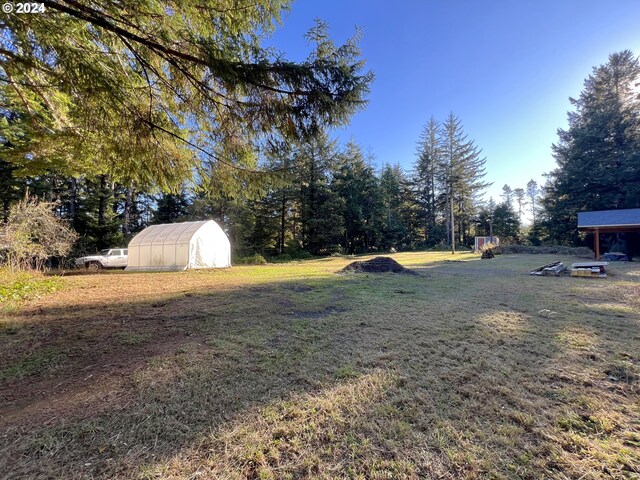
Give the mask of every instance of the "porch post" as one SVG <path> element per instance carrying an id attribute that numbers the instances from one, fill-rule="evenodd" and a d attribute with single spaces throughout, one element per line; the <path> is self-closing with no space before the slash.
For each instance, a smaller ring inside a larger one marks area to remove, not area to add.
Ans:
<path id="1" fill-rule="evenodd" d="M 595 243 L 595 260 L 598 261 L 600 257 L 599 250 L 599 229 L 597 226 L 595 229 L 594 245 Z"/>

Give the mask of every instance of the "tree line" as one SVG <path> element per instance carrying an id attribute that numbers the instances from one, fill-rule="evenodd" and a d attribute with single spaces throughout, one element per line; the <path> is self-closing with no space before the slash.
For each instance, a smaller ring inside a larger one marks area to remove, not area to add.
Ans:
<path id="1" fill-rule="evenodd" d="M 172 193 L 154 193 L 115 181 L 106 174 L 67 178 L 53 173 L 34 177 L 21 176 L 7 161 L 0 161 L 0 167 L 5 173 L 0 189 L 4 217 L 8 217 L 10 205 L 22 197 L 28 188 L 30 194 L 56 205 L 55 215 L 66 220 L 81 237 L 75 248 L 78 252 L 125 244 L 134 234 L 150 224 L 213 218 L 227 231 L 238 257 L 259 253 L 265 256 L 373 252 L 449 245 L 452 238 L 460 245 L 469 245 L 478 228 L 478 210 L 481 205 L 480 191 L 484 186 L 484 161 L 472 141 L 467 140 L 459 119 L 452 114 L 441 126 L 433 118 L 427 125 L 418 143 L 417 157 L 412 170 L 407 172 L 398 165 L 385 164 L 378 170 L 373 159 L 354 140 L 342 145 L 323 130 L 300 142 L 289 142 L 265 157 L 264 168 L 278 173 L 278 179 L 255 198 L 242 191 L 210 193 L 211 179 L 202 177 Z"/>
<path id="2" fill-rule="evenodd" d="M 384 164 L 378 168 L 372 155 L 366 154 L 354 140 L 342 145 L 323 130 L 301 142 L 290 141 L 266 156 L 263 168 L 278 173 L 277 181 L 266 187 L 263 194 L 255 197 L 241 190 L 211 192 L 211 177 L 200 177 L 194 182 L 186 183 L 176 192 L 154 192 L 118 182 L 105 174 L 68 177 L 52 173 L 39 176 L 24 176 L 8 162 L 0 160 L 0 168 L 4 173 L 0 182 L 3 218 L 8 219 L 10 206 L 28 194 L 55 206 L 55 215 L 69 224 L 78 235 L 73 255 L 127 244 L 130 238 L 148 225 L 211 218 L 217 221 L 229 235 L 236 258 L 258 253 L 264 256 L 302 256 L 451 247 L 451 243 L 466 248 L 472 245 L 474 235 L 489 235 L 489 224 L 494 235 L 506 241 L 520 242 L 520 219 L 512 207 L 509 187 L 505 186 L 505 201 L 499 204 L 483 201 L 481 193 L 489 185 L 483 179 L 486 174 L 480 151 L 464 132 L 460 119 L 452 113 L 442 123 L 431 117 L 417 141 L 416 157 L 410 170 L 405 170 L 398 164 Z"/>

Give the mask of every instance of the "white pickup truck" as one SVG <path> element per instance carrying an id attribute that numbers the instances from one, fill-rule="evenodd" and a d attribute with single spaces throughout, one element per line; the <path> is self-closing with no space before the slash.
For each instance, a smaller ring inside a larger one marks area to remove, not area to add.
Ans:
<path id="1" fill-rule="evenodd" d="M 118 248 L 116 249 L 107 249 L 103 250 L 97 255 L 82 257 L 75 259 L 76 267 L 85 268 L 88 270 L 98 270 L 104 268 L 127 268 L 128 250 Z"/>

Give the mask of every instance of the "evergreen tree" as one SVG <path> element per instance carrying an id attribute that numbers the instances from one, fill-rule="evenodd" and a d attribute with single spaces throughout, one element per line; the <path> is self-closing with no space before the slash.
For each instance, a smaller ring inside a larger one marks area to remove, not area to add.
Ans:
<path id="1" fill-rule="evenodd" d="M 640 207 L 640 97 L 635 89 L 640 79 L 640 62 L 629 50 L 610 55 L 608 63 L 595 68 L 585 81 L 583 90 L 577 99 L 570 99 L 575 110 L 568 115 L 569 123 L 568 130 L 558 130 L 559 141 L 552 147 L 558 166 L 549 176 L 549 181 L 542 204 L 548 217 L 547 227 L 553 242 L 578 242 L 577 213 L 582 210 L 598 210 Z"/>
<path id="2" fill-rule="evenodd" d="M 417 159 L 413 166 L 413 173 L 412 182 L 415 198 L 419 213 L 418 217 L 424 233 L 424 241 L 428 244 L 433 245 L 442 239 L 436 229 L 438 184 L 437 180 L 443 176 L 441 170 L 443 166 L 440 125 L 432 116 L 421 132 L 416 155 Z"/>
<path id="3" fill-rule="evenodd" d="M 521 223 L 522 219 L 523 210 L 527 203 L 525 200 L 525 190 L 522 188 L 517 188 L 513 190 L 513 194 L 518 208 L 518 217 Z"/>
<path id="4" fill-rule="evenodd" d="M 264 256 L 269 256 L 278 253 L 277 248 L 278 229 L 279 225 L 278 208 L 279 199 L 276 192 L 271 192 L 261 200 L 249 202 L 250 207 L 252 211 L 254 220 L 250 237 L 252 250 L 259 253 Z"/>
<path id="5" fill-rule="evenodd" d="M 82 180 L 75 199 L 77 212 L 75 219 L 74 226 L 81 238 L 77 249 L 80 253 L 84 252 L 89 253 L 102 249 L 119 246 L 124 242 L 117 211 L 117 200 L 115 196 L 115 186 L 105 174 L 92 178 L 86 178 Z"/>
<path id="6" fill-rule="evenodd" d="M 344 231 L 343 245 L 347 253 L 359 253 L 369 251 L 378 245 L 381 235 L 383 206 L 381 192 L 373 168 L 366 160 L 359 146 L 352 141 L 346 145 L 345 151 L 340 155 L 340 164 L 334 176 L 332 184 L 332 190 L 344 203 L 343 225 Z"/>
<path id="7" fill-rule="evenodd" d="M 519 242 L 520 222 L 517 214 L 510 204 L 509 205 L 506 201 L 496 206 L 492 214 L 493 231 L 493 235 L 499 237 L 501 242 L 506 243 Z"/>
<path id="8" fill-rule="evenodd" d="M 314 48 L 306 60 L 298 63 L 282 58 L 282 54 L 262 46 L 289 7 L 288 0 L 257 0 L 249 5 L 211 0 L 193 2 L 145 1 L 142 9 L 138 0 L 111 2 L 47 2 L 47 14 L 31 16 L 27 22 L 21 15 L 4 15 L 0 40 L 0 71 L 5 82 L 0 87 L 3 108 L 15 115 L 1 125 L 1 136 L 8 140 L 3 148 L 4 160 L 31 168 L 30 175 L 41 175 L 53 164 L 64 176 L 102 174 L 117 182 L 135 180 L 139 186 L 155 186 L 166 191 L 175 190 L 203 160 L 226 165 L 235 173 L 227 178 L 230 183 L 237 175 L 252 183 L 260 181 L 255 155 L 246 155 L 271 138 L 301 139 L 328 125 L 345 125 L 354 112 L 363 107 L 373 75 L 365 70 L 355 37 L 339 48 L 329 38 L 326 25 L 319 21 L 306 36 Z"/>
<path id="9" fill-rule="evenodd" d="M 484 166 L 487 160 L 480 156 L 481 151 L 477 148 L 472 140 L 468 140 L 460 121 L 452 112 L 443 125 L 442 134 L 442 161 L 439 180 L 442 186 L 445 207 L 443 208 L 449 229 L 449 242 L 453 250 L 456 242 L 461 243 L 470 238 L 472 221 L 479 199 L 479 195 L 489 185 L 481 180 L 486 174 Z"/>
<path id="10" fill-rule="evenodd" d="M 406 186 L 408 182 L 399 164 L 393 166 L 385 164 L 380 175 L 380 191 L 382 203 L 382 231 L 381 248 L 385 250 L 392 248 L 398 249 L 407 242 L 408 231 L 409 229 L 405 221 L 405 208 L 407 199 L 404 192 L 411 192 Z"/>
<path id="11" fill-rule="evenodd" d="M 156 203 L 157 204 L 154 215 L 153 223 L 163 224 L 164 223 L 173 223 L 182 219 L 189 214 L 189 207 L 190 203 L 185 192 L 182 191 L 176 194 L 162 194 L 157 198 Z"/>
<path id="12" fill-rule="evenodd" d="M 9 217 L 10 209 L 11 205 L 19 200 L 22 189 L 22 183 L 19 178 L 15 175 L 15 168 L 12 164 L 0 159 L 0 223 L 6 223 Z"/>
<path id="13" fill-rule="evenodd" d="M 272 144 L 269 154 L 269 169 L 281 172 L 279 182 L 273 186 L 270 196 L 274 211 L 277 216 L 277 236 L 275 249 L 277 254 L 284 254 L 288 245 L 294 247 L 296 242 L 294 238 L 296 209 L 296 174 L 298 166 L 296 162 L 295 145 L 284 143 Z"/>
<path id="14" fill-rule="evenodd" d="M 296 153 L 297 199 L 298 222 L 297 235 L 303 248 L 314 254 L 326 253 L 330 250 L 337 250 L 344 233 L 343 220 L 344 203 L 330 186 L 332 174 L 335 169 L 338 154 L 336 142 L 330 139 L 326 133 L 318 132 L 314 137 L 298 146 Z"/>
<path id="15" fill-rule="evenodd" d="M 526 195 L 529 200 L 528 204 L 529 204 L 531 208 L 532 222 L 534 225 L 536 222 L 536 217 L 538 206 L 538 201 L 540 193 L 537 182 L 532 179 L 527 183 Z"/>
<path id="16" fill-rule="evenodd" d="M 478 210 L 477 221 L 475 232 L 477 236 L 490 236 L 493 232 L 493 219 L 496 206 L 492 198 L 488 202 L 480 206 Z"/>
<path id="17" fill-rule="evenodd" d="M 514 190 L 508 185 L 506 183 L 502 188 L 503 193 L 502 194 L 503 201 L 511 207 L 513 207 Z"/>

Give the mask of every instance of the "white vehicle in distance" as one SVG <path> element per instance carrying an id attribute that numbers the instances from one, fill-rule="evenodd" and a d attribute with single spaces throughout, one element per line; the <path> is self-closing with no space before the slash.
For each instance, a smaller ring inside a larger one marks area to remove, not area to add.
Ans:
<path id="1" fill-rule="evenodd" d="M 76 267 L 96 271 L 101 269 L 116 268 L 126 269 L 128 257 L 128 250 L 126 249 L 116 248 L 118 249 L 107 249 L 103 250 L 97 255 L 81 257 L 75 260 Z"/>

